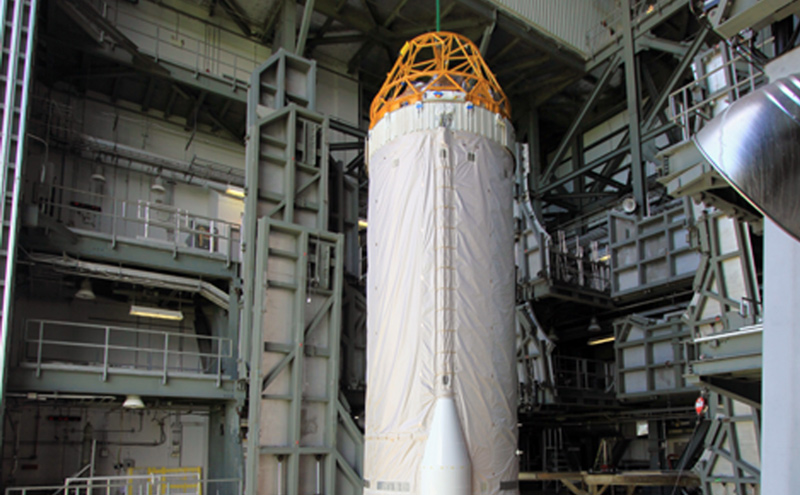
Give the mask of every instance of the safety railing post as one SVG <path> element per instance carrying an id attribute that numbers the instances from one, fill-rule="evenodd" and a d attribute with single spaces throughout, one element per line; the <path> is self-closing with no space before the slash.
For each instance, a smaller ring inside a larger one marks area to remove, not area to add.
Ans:
<path id="1" fill-rule="evenodd" d="M 162 384 L 166 384 L 168 375 L 168 361 L 169 333 L 166 332 L 164 342 L 163 371 Z"/>
<path id="2" fill-rule="evenodd" d="M 175 214 L 176 229 L 174 236 L 174 245 L 176 251 L 178 248 L 181 230 L 181 216 L 180 209 L 178 209 Z"/>
<path id="3" fill-rule="evenodd" d="M 111 228 L 112 248 L 116 246 L 117 226 L 117 216 L 118 218 L 117 209 L 117 201 L 112 198 L 112 209 Z"/>
<path id="4" fill-rule="evenodd" d="M 215 251 L 216 242 L 217 238 L 217 234 L 214 220 L 209 221 L 209 232 L 210 236 L 209 249 L 209 253 L 214 253 Z"/>
<path id="5" fill-rule="evenodd" d="M 36 376 L 41 377 L 42 354 L 43 342 L 43 334 L 44 322 L 40 320 L 39 325 L 38 335 L 37 350 L 37 361 Z"/>
<path id="6" fill-rule="evenodd" d="M 221 371 L 222 365 L 221 367 L 222 353 L 223 341 L 217 339 L 217 375 L 216 386 L 219 387 L 221 386 Z"/>
<path id="7" fill-rule="evenodd" d="M 102 381 L 107 381 L 109 365 L 109 352 L 110 336 L 110 332 L 111 328 L 106 325 L 105 330 L 104 346 L 103 353 L 104 351 L 103 366 L 103 370 Z"/>

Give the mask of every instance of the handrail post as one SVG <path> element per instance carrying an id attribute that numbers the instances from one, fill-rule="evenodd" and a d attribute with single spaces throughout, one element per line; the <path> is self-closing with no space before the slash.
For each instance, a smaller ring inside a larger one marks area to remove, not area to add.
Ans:
<path id="1" fill-rule="evenodd" d="M 218 351 L 217 349 L 217 375 L 216 386 L 219 388 L 221 384 L 221 366 L 222 352 L 223 342 L 220 338 L 217 342 Z"/>
<path id="2" fill-rule="evenodd" d="M 176 228 L 174 236 L 174 243 L 176 252 L 178 248 L 181 229 L 180 226 L 181 222 L 181 218 L 180 209 L 178 209 L 175 214 Z"/>
<path id="3" fill-rule="evenodd" d="M 42 355 L 43 341 L 43 331 L 44 321 L 40 321 L 39 324 L 38 340 L 37 347 L 37 363 L 36 376 L 37 378 L 41 376 Z"/>
<path id="4" fill-rule="evenodd" d="M 233 245 L 233 225 L 226 222 L 225 224 L 226 228 L 226 232 L 227 246 L 225 251 L 226 257 L 226 266 L 230 266 L 231 262 L 231 256 Z"/>
<path id="5" fill-rule="evenodd" d="M 150 207 L 149 202 L 145 202 L 144 209 L 144 218 L 145 222 L 144 227 L 144 237 L 149 239 L 150 221 Z"/>
<path id="6" fill-rule="evenodd" d="M 168 368 L 168 355 L 169 337 L 169 333 L 165 333 L 164 345 L 163 368 L 163 373 L 162 384 L 167 384 Z"/>
<path id="7" fill-rule="evenodd" d="M 234 54 L 233 60 L 232 81 L 232 88 L 235 89 L 238 83 L 237 63 L 238 59 L 238 55 Z"/>
<path id="8" fill-rule="evenodd" d="M 111 234 L 112 238 L 112 248 L 116 247 L 117 225 L 117 200 L 112 197 L 112 216 L 111 220 L 112 226 L 111 230 L 112 230 Z"/>
<path id="9" fill-rule="evenodd" d="M 103 382 L 107 381 L 109 364 L 108 361 L 109 355 L 110 333 L 110 326 L 106 326 L 105 329 L 104 355 L 103 366 L 103 373 L 102 380 Z"/>
<path id="10" fill-rule="evenodd" d="M 214 253 L 215 251 L 216 240 L 217 240 L 215 228 L 215 221 L 210 219 L 209 224 L 209 232 L 210 236 L 209 249 L 209 253 Z"/>

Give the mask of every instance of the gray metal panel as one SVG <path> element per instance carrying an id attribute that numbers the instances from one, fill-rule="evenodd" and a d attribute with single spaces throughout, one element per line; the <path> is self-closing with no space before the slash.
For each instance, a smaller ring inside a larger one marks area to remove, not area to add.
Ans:
<path id="1" fill-rule="evenodd" d="M 711 393 L 708 397 L 708 417 L 712 419 L 712 424 L 706 436 L 704 454 L 694 469 L 700 477 L 704 493 L 712 494 L 725 493 L 779 493 L 777 492 L 761 492 L 758 486 L 761 480 L 760 418 L 756 408 L 716 393 Z"/>
<path id="2" fill-rule="evenodd" d="M 623 399 L 649 399 L 656 396 L 697 391 L 694 387 L 687 384 L 685 377 L 687 360 L 684 351 L 683 340 L 690 336 L 690 330 L 676 317 L 657 322 L 634 315 L 614 322 L 617 382 L 617 397 Z"/>
<path id="3" fill-rule="evenodd" d="M 614 0 L 490 0 L 495 4 L 531 24 L 544 35 L 552 37 L 587 56 L 591 54 L 590 46 L 592 34 L 602 34 L 598 30 L 601 26 L 601 22 L 616 12 Z"/>
<path id="4" fill-rule="evenodd" d="M 670 284 L 684 283 L 693 278 L 700 259 L 699 253 L 687 241 L 688 233 L 687 228 L 691 223 L 691 213 L 687 202 L 667 209 L 655 215 L 641 219 L 612 210 L 609 215 L 611 282 L 611 297 L 626 296 L 648 290 L 655 290 L 666 287 Z"/>

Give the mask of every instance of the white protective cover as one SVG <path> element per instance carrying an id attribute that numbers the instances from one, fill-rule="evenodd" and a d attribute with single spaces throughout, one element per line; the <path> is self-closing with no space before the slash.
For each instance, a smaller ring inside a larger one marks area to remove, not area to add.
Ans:
<path id="1" fill-rule="evenodd" d="M 515 297 L 512 198 L 513 159 L 509 151 L 495 141 L 469 132 L 441 128 L 408 133 L 373 151 L 370 168 L 368 251 L 368 341 L 365 454 L 366 494 L 420 493 L 420 466 L 433 417 L 435 397 L 453 395 L 473 469 L 472 494 L 516 494 L 518 473 L 516 413 L 517 393 L 514 322 Z M 450 232 L 451 256 L 439 256 L 443 231 Z M 452 388 L 442 385 L 441 375 L 451 376 Z"/>

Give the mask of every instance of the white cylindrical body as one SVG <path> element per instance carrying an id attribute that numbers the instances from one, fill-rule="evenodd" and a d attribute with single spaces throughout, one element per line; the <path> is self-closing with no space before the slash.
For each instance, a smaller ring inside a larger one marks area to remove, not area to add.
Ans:
<path id="1" fill-rule="evenodd" d="M 423 495 L 516 494 L 518 477 L 516 412 L 517 388 L 514 323 L 515 290 L 513 240 L 513 158 L 506 145 L 514 140 L 507 120 L 467 102 L 425 102 L 388 113 L 370 132 L 368 248 L 368 341 L 365 455 L 366 495 L 418 494 Z"/>

